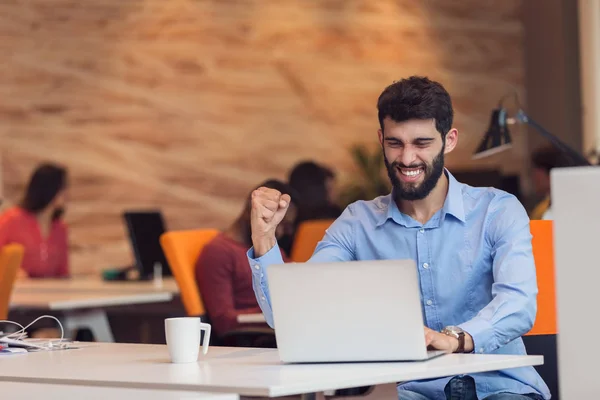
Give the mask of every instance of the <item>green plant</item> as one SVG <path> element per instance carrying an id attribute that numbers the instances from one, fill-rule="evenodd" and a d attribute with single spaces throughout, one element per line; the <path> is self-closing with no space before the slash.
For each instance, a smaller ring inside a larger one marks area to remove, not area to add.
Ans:
<path id="1" fill-rule="evenodd" d="M 363 145 L 354 145 L 350 150 L 350 154 L 357 170 L 352 181 L 347 184 L 341 191 L 340 196 L 340 201 L 344 207 L 353 202 L 360 200 L 370 200 L 376 197 L 390 193 L 391 187 L 386 173 L 385 172 L 383 154 L 381 148 L 377 146 L 373 150 Z"/>

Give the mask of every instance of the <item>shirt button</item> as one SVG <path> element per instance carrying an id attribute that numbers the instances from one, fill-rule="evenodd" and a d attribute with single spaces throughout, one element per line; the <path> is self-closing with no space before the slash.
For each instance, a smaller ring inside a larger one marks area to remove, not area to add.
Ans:
<path id="1" fill-rule="evenodd" d="M 426 304 L 430 306 L 434 303 L 433 302 L 432 300 L 427 300 Z"/>
<path id="2" fill-rule="evenodd" d="M 255 264 L 254 268 L 257 270 L 261 269 L 259 268 L 261 267 L 257 264 Z"/>
<path id="3" fill-rule="evenodd" d="M 429 264 L 428 263 L 424 263 L 423 266 L 424 269 L 428 269 L 429 268 Z"/>
<path id="4" fill-rule="evenodd" d="M 423 234 L 424 233 L 424 229 L 420 229 L 419 232 L 419 233 Z"/>
<path id="5" fill-rule="evenodd" d="M 264 296 L 263 297 L 262 295 L 261 300 L 265 301 L 266 300 Z"/>
<path id="6" fill-rule="evenodd" d="M 482 349 L 481 347 L 479 350 L 479 353 L 483 353 L 484 351 L 483 347 Z"/>

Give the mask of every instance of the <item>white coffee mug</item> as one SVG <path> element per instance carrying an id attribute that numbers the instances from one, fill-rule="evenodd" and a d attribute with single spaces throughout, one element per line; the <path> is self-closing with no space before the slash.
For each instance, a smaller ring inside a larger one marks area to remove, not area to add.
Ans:
<path id="1" fill-rule="evenodd" d="M 180 318 L 169 318 L 165 319 L 165 332 L 167 345 L 170 356 L 173 363 L 187 363 L 196 362 L 198 359 L 201 335 L 201 331 L 205 331 L 203 343 L 203 354 L 207 355 L 211 331 L 211 325 L 206 323 L 202 323 L 200 317 L 182 317 Z"/>

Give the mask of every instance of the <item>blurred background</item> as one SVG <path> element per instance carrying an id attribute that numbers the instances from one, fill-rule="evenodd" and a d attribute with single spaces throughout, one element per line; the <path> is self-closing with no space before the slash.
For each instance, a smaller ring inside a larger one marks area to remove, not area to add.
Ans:
<path id="1" fill-rule="evenodd" d="M 597 30 L 600 17 L 592 24 L 584 18 L 589 2 L 568 0 L 376 0 L 286 0 L 126 0 L 7 0 L 0 2 L 0 123 L 2 208 L 18 202 L 31 171 L 42 161 L 57 161 L 69 169 L 69 202 L 65 220 L 68 225 L 72 275 L 98 272 L 107 267 L 132 264 L 132 256 L 121 214 L 126 209 L 160 208 L 169 230 L 209 227 L 223 229 L 240 210 L 250 189 L 268 177 L 284 179 L 293 164 L 309 158 L 336 170 L 340 206 L 373 193 L 363 176 L 378 176 L 365 166 L 365 157 L 378 161 L 376 98 L 392 82 L 416 73 L 441 82 L 452 95 L 460 137 L 459 146 L 446 161 L 450 170 L 465 181 L 503 187 L 517 194 L 529 210 L 536 201 L 531 181 L 530 154 L 546 142 L 526 126 L 512 128 L 513 149 L 476 161 L 471 157 L 489 123 L 490 113 L 502 97 L 515 91 L 529 115 L 581 153 L 592 156 L 597 147 L 597 125 L 582 106 L 598 97 L 596 71 L 598 39 L 587 39 L 582 33 Z"/>

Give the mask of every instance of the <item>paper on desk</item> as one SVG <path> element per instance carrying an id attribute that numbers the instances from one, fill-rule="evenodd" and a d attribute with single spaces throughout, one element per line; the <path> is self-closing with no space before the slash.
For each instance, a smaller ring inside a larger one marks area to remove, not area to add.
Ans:
<path id="1" fill-rule="evenodd" d="M 0 355 L 5 355 L 28 353 L 27 349 L 22 348 L 6 347 L 8 348 L 4 348 L 0 349 Z"/>

